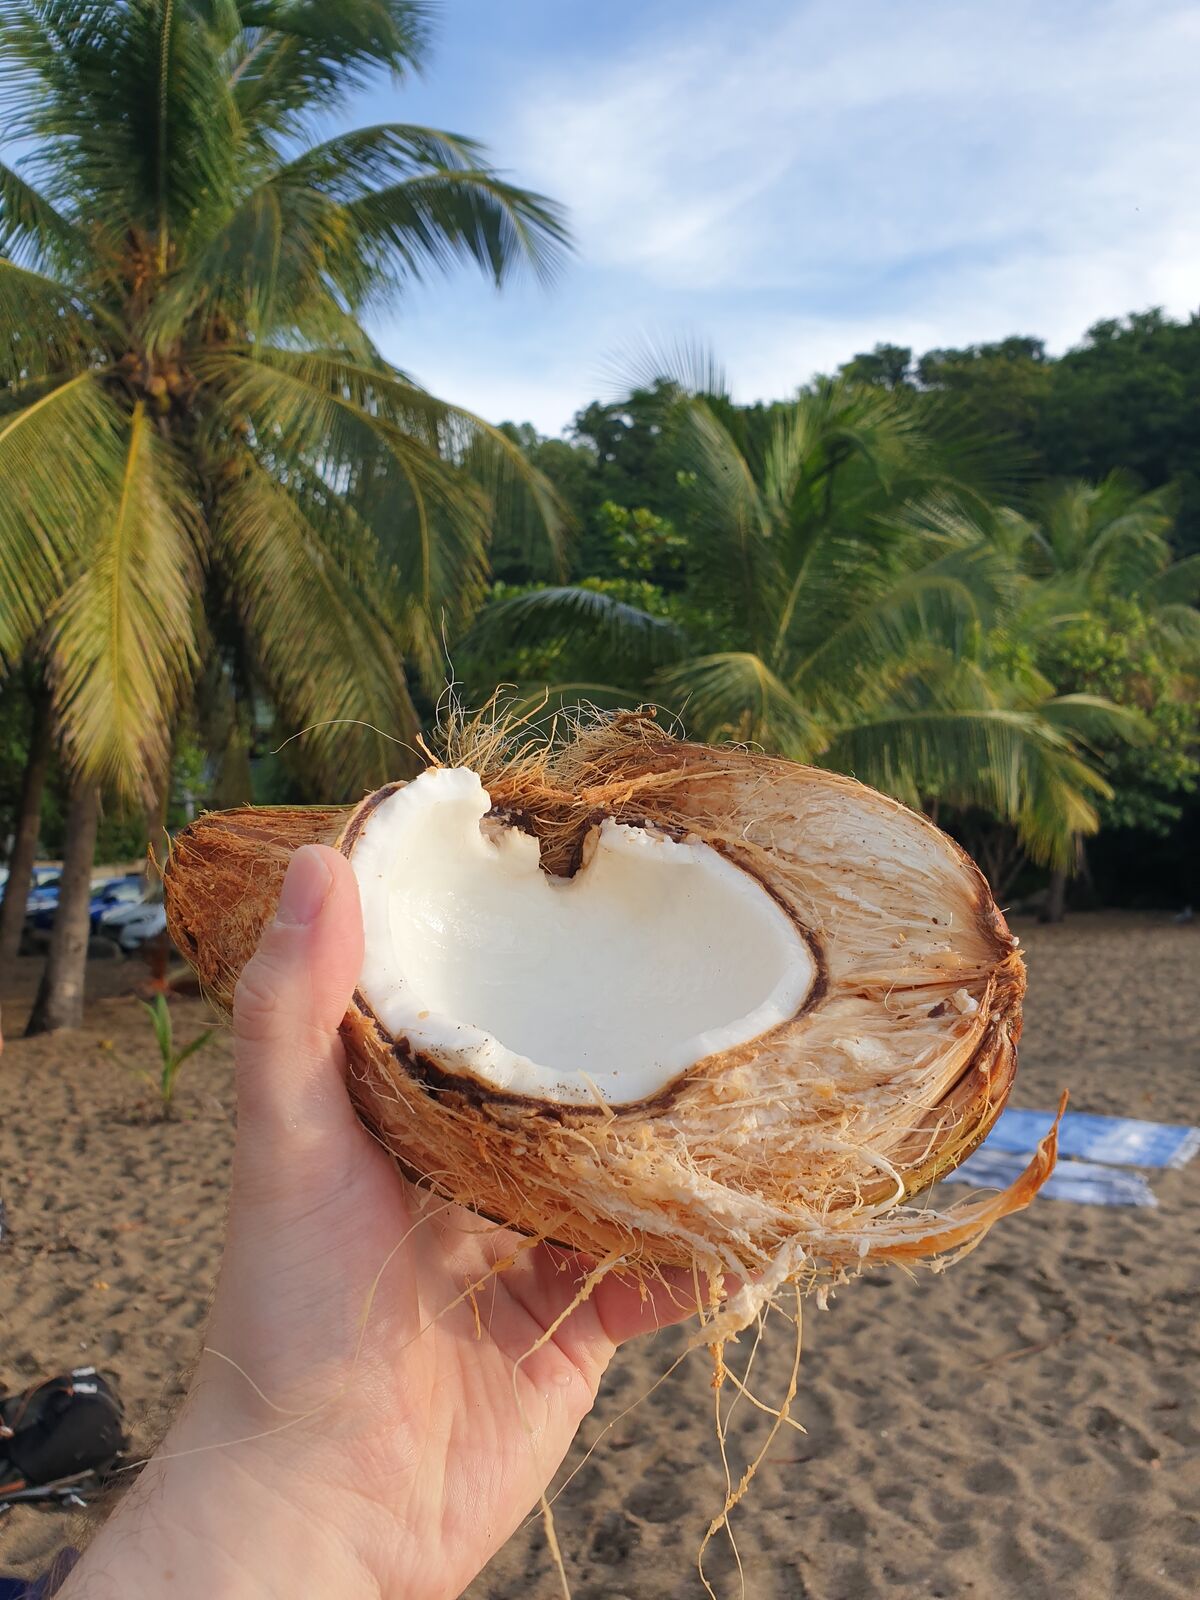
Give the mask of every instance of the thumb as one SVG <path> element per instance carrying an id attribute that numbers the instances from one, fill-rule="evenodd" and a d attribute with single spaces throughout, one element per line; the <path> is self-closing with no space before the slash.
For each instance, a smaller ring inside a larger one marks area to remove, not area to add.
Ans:
<path id="1" fill-rule="evenodd" d="M 338 851 L 312 844 L 297 851 L 289 864 L 273 922 L 265 929 L 255 954 L 241 974 L 234 996 L 233 1021 L 237 1083 L 239 1166 L 255 1168 L 263 1162 L 279 1176 L 293 1161 L 305 1161 L 322 1142 L 357 1125 L 344 1084 L 345 1057 L 338 1032 L 361 968 L 363 940 L 357 882 L 350 864 Z"/>

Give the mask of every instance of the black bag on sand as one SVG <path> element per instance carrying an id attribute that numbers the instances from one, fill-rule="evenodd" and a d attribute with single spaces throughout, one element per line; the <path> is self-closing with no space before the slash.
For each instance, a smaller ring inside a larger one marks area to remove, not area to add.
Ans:
<path id="1" fill-rule="evenodd" d="M 62 1499 L 72 1485 L 94 1485 L 128 1448 L 121 1403 L 111 1383 L 91 1366 L 50 1378 L 14 1396 L 0 1395 L 0 1511 L 7 1503 Z"/>

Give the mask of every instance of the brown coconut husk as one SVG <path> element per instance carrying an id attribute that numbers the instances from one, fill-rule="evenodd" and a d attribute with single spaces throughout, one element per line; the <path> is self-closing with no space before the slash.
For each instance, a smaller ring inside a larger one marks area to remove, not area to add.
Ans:
<path id="1" fill-rule="evenodd" d="M 806 1289 L 844 1279 L 870 1261 L 939 1262 L 973 1247 L 995 1221 L 1027 1205 L 1055 1165 L 1055 1130 L 1009 1190 L 948 1205 L 909 1203 L 966 1158 L 992 1127 L 1014 1082 L 1025 975 L 1017 945 L 974 862 L 927 819 L 846 777 L 745 751 L 678 742 L 644 717 L 629 715 L 578 726 L 569 740 L 515 752 L 501 732 L 475 725 L 451 742 L 449 761 L 479 772 L 499 817 L 535 832 L 546 870 L 567 876 L 578 869 L 587 833 L 604 817 L 663 828 L 708 844 L 764 883 L 810 938 L 821 976 L 801 1014 L 749 1044 L 697 1063 L 651 1100 L 628 1106 L 547 1104 L 500 1093 L 468 1075 L 450 1073 L 405 1038 L 391 1038 L 357 992 L 342 1026 L 359 1113 L 407 1171 L 443 1195 L 529 1236 L 548 1238 L 638 1271 L 685 1265 L 743 1282 L 723 1321 L 739 1327 L 786 1281 Z M 352 808 L 245 809 L 202 817 L 176 839 L 165 873 L 170 932 L 213 998 L 224 1006 L 274 909 L 291 851 L 308 842 L 329 843 L 349 855 L 389 787 Z"/>

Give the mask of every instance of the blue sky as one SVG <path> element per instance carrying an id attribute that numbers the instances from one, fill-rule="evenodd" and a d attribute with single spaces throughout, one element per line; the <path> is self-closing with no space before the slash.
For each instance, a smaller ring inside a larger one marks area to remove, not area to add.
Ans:
<path id="1" fill-rule="evenodd" d="M 614 359 L 647 341 L 701 340 L 721 359 L 737 399 L 785 396 L 811 375 L 883 340 L 926 348 L 1032 332 L 1062 350 L 1098 318 L 1160 303 L 1178 315 L 1200 306 L 1200 215 L 1195 198 L 1200 129 L 1200 9 L 1188 0 L 668 0 L 445 0 L 428 74 L 414 85 L 375 88 L 355 103 L 354 121 L 420 121 L 484 139 L 498 166 L 567 206 L 578 251 L 551 289 L 524 282 L 499 293 L 466 272 L 422 288 L 376 330 L 386 354 L 437 392 L 494 419 L 528 420 L 555 434 L 588 399 L 612 391 Z"/>

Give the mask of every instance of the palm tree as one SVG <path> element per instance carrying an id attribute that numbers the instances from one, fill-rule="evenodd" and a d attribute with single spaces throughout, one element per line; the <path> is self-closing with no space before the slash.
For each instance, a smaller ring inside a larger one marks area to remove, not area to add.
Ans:
<path id="1" fill-rule="evenodd" d="M 1059 696 L 1038 673 L 1001 666 L 992 647 L 1014 605 L 1016 574 L 992 532 L 971 446 L 939 438 L 939 425 L 906 394 L 832 380 L 765 414 L 738 413 L 720 398 L 683 397 L 671 419 L 690 504 L 687 590 L 677 618 L 657 616 L 589 588 L 547 589 L 503 600 L 482 614 L 475 637 L 484 644 L 553 639 L 608 666 L 608 682 L 571 685 L 595 699 L 643 694 L 682 713 L 689 728 L 706 738 L 750 741 L 791 757 L 848 772 L 910 803 L 978 807 L 1014 823 L 1025 849 L 1038 861 L 1065 866 L 1075 837 L 1098 826 L 1094 800 L 1106 792 L 1105 780 L 1088 759 L 1087 740 L 1132 720 L 1095 696 Z"/>
<path id="2" fill-rule="evenodd" d="M 40 629 L 62 753 L 81 780 L 79 826 L 87 826 L 87 786 L 139 797 L 163 780 L 177 707 L 218 638 L 293 729 L 319 724 L 304 742 L 307 763 L 330 792 L 349 792 L 395 765 L 388 734 L 410 739 L 417 726 L 409 677 L 434 687 L 441 670 L 442 629 L 461 630 L 484 595 L 491 494 L 517 481 L 555 533 L 555 501 L 507 438 L 469 413 L 435 399 L 381 356 L 361 320 L 429 273 L 473 262 L 500 284 L 521 267 L 551 271 L 566 239 L 557 208 L 499 177 L 470 139 L 395 122 L 317 138 L 317 127 L 371 71 L 411 72 L 427 51 L 427 7 L 416 0 L 155 0 L 0 0 L 0 99 L 8 134 L 24 151 L 18 166 L 0 165 L 0 476 L 0 664 L 13 665 Z M 77 937 L 82 903 L 60 908 L 55 937 Z"/>
<path id="3" fill-rule="evenodd" d="M 1062 632 L 1090 610 L 1102 610 L 1112 600 L 1135 603 L 1166 658 L 1185 668 L 1200 660 L 1200 615 L 1193 604 L 1200 595 L 1200 556 L 1175 560 L 1170 540 L 1178 496 L 1173 485 L 1145 493 L 1132 476 L 1116 470 L 1097 484 L 1074 480 L 1049 484 L 1036 496 L 1028 515 L 1006 509 L 996 521 L 996 538 L 1017 565 L 1021 575 L 1012 632 L 1023 641 L 1034 663 L 1045 661 Z M 1064 914 L 1068 879 L 1079 864 L 1084 828 L 1072 839 L 1068 860 L 1053 863 L 1042 920 L 1059 922 Z M 1099 743 L 1104 743 L 1105 730 L 1097 729 Z"/>
<path id="4" fill-rule="evenodd" d="M 1076 479 L 1050 484 L 1035 498 L 1029 515 L 1006 509 L 997 521 L 997 537 L 1021 569 L 1025 580 L 1022 598 L 1023 632 L 1045 638 L 1089 607 L 1101 606 L 1113 596 L 1137 602 L 1170 655 L 1193 659 L 1200 650 L 1200 615 L 1193 604 L 1200 596 L 1200 554 L 1176 560 L 1170 539 L 1178 504 L 1178 490 L 1173 484 L 1145 493 L 1131 475 L 1116 470 L 1096 485 Z"/>

